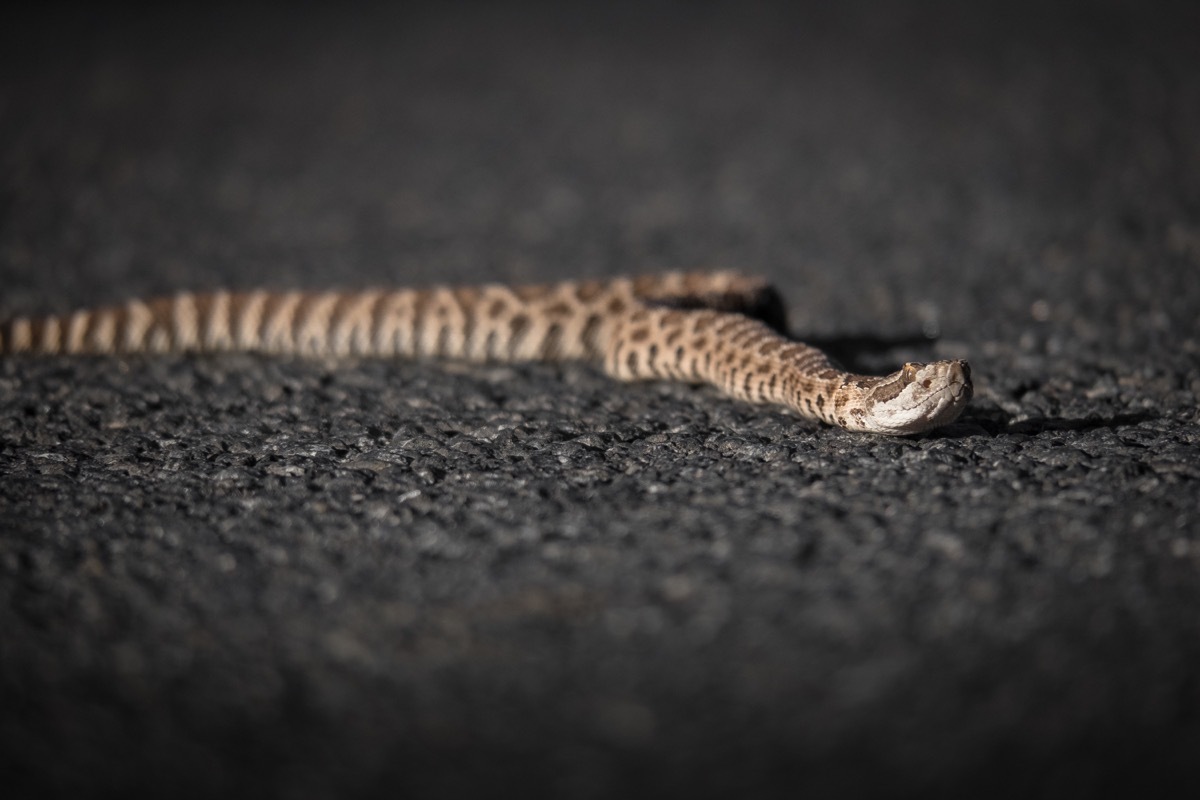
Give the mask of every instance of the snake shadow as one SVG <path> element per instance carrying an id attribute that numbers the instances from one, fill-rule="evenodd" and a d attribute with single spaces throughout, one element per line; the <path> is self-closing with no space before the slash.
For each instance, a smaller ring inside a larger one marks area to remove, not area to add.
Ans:
<path id="1" fill-rule="evenodd" d="M 999 436 L 1016 434 L 1028 436 L 1056 432 L 1085 432 L 1100 429 L 1117 429 L 1160 418 L 1161 415 L 1146 411 L 1105 415 L 1093 414 L 1082 417 L 1058 417 L 1038 416 L 1018 418 L 993 404 L 978 406 L 969 406 L 958 421 L 946 427 L 944 435 L 951 438 L 964 438 L 975 435 Z"/>
<path id="2" fill-rule="evenodd" d="M 921 333 L 916 333 L 890 337 L 866 335 L 850 335 L 826 338 L 806 336 L 802 338 L 784 330 L 784 335 L 795 341 L 800 341 L 821 349 L 847 370 L 864 374 L 875 374 L 895 371 L 903 365 L 903 360 L 894 359 L 894 352 L 900 350 L 919 351 L 931 349 L 935 340 Z"/>

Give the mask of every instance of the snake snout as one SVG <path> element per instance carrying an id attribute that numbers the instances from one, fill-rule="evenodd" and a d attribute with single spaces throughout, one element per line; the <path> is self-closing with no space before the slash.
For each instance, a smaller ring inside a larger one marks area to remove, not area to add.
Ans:
<path id="1" fill-rule="evenodd" d="M 965 360 L 956 360 L 953 363 L 961 383 L 961 389 L 958 396 L 960 400 L 964 403 L 972 398 L 973 394 L 973 385 L 970 364 Z"/>

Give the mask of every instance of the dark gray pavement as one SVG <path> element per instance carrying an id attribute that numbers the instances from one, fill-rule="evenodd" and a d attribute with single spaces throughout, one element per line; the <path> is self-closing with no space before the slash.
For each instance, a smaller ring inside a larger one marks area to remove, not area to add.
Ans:
<path id="1" fill-rule="evenodd" d="M 520 281 L 728 265 L 771 276 L 791 303 L 793 330 L 832 344 L 854 366 L 885 370 L 908 358 L 968 357 L 978 398 L 959 424 L 923 438 L 890 440 L 846 433 L 679 385 L 617 386 L 586 366 L 473 368 L 395 363 L 308 363 L 251 357 L 0 360 L 0 793 L 7 797 L 184 796 L 769 796 L 1083 797 L 1109 791 L 1200 790 L 1200 173 L 1200 15 L 1192 3 L 772 3 L 461 6 L 340 11 L 325 6 L 122 12 L 46 6 L 0 30 L 0 314 L 53 310 L 181 289 Z"/>

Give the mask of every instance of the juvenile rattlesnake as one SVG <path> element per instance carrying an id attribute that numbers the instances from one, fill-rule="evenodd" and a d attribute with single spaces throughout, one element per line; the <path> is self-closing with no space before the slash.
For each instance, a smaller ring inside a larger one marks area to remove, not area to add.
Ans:
<path id="1" fill-rule="evenodd" d="M 784 309 L 778 294 L 763 281 L 728 272 L 689 273 L 520 287 L 503 286 L 327 292 L 231 292 L 193 293 L 37 319 L 19 318 L 0 325 L 0 353 L 87 354 L 247 351 L 306 356 L 357 356 L 438 357 L 475 361 L 588 360 L 602 363 L 607 374 L 621 380 L 657 378 L 714 384 L 738 399 L 785 404 L 804 416 L 858 431 L 897 435 L 921 432 L 955 421 L 973 394 L 969 366 L 962 360 L 910 363 L 889 376 L 869 377 L 840 371 L 821 350 L 783 337 Z"/>

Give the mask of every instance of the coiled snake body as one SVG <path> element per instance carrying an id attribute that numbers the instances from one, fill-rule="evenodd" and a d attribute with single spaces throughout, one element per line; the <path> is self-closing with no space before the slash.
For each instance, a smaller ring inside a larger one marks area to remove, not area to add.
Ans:
<path id="1" fill-rule="evenodd" d="M 606 373 L 619 380 L 659 378 L 711 384 L 744 401 L 781 403 L 808 417 L 856 431 L 897 435 L 922 432 L 955 421 L 973 394 L 969 366 L 958 360 L 906 364 L 892 375 L 876 377 L 851 374 L 836 367 L 821 350 L 783 337 L 784 309 L 778 294 L 764 282 L 729 271 L 570 282 L 538 286 L 503 286 L 327 292 L 240 292 L 182 293 L 172 297 L 39 318 L 17 318 L 0 325 L 0 353 L 109 354 L 248 351 L 303 356 L 441 357 L 474 361 L 555 361 L 581 359 L 602 363 Z"/>

